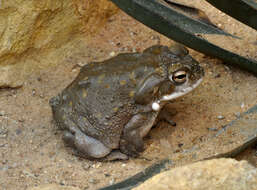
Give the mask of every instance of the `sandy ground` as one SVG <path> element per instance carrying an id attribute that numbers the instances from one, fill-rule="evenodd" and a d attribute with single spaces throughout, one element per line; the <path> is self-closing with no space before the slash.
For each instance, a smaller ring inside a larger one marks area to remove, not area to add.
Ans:
<path id="1" fill-rule="evenodd" d="M 173 119 L 177 122 L 177 127 L 172 127 L 165 123 L 161 123 L 153 129 L 145 140 L 146 149 L 139 158 L 126 161 L 108 162 L 89 161 L 72 155 L 72 151 L 64 145 L 61 139 L 61 132 L 53 125 L 51 110 L 48 103 L 49 99 L 57 94 L 73 80 L 79 71 L 80 66 L 91 61 L 99 61 L 109 58 L 111 53 L 141 51 L 145 48 L 155 44 L 171 44 L 170 40 L 147 28 L 121 12 L 111 18 L 101 32 L 85 41 L 83 49 L 67 58 L 65 62 L 57 67 L 42 70 L 37 74 L 31 75 L 22 88 L 16 89 L 0 89 L 0 186 L 1 190 L 25 189 L 32 186 L 53 183 L 78 187 L 82 189 L 94 189 L 118 182 L 142 170 L 153 163 L 167 156 L 191 147 L 207 138 L 211 134 L 226 124 L 235 119 L 237 114 L 245 111 L 257 103 L 257 79 L 251 74 L 240 70 L 234 67 L 222 64 L 222 61 L 209 57 L 194 51 L 190 50 L 191 55 L 204 67 L 206 75 L 203 83 L 198 89 L 173 103 L 172 106 L 177 112 Z M 214 23 L 227 31 L 233 32 L 251 42 L 256 41 L 257 33 L 247 27 L 240 24 L 229 17 L 213 8 L 203 5 L 204 9 Z M 247 150 L 236 158 L 240 160 L 245 159 L 257 166 L 256 147 Z M 223 119 L 218 118 L 223 115 Z"/>

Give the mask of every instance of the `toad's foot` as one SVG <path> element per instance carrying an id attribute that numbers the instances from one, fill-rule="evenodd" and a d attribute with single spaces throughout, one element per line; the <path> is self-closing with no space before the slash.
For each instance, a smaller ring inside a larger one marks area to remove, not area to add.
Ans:
<path id="1" fill-rule="evenodd" d="M 109 161 L 124 160 L 128 160 L 128 156 L 127 155 L 122 153 L 118 150 L 113 150 L 110 154 L 106 156 L 106 160 Z"/>

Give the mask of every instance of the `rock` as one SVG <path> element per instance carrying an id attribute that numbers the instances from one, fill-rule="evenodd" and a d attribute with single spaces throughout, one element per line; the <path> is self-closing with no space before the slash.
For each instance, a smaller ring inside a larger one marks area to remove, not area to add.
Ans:
<path id="1" fill-rule="evenodd" d="M 6 1 L 0 1 L 0 74 L 0 87 L 18 87 L 22 85 L 24 81 L 24 77 L 27 76 L 34 71 L 34 67 L 28 66 L 27 62 L 31 62 L 39 68 L 46 64 L 41 63 L 41 58 L 51 51 L 57 51 L 59 47 L 60 47 L 74 39 L 79 35 L 84 37 L 85 35 L 96 31 L 106 20 L 110 16 L 119 10 L 110 1 L 106 0 L 100 0 L 96 1 L 92 0 L 46 0 L 42 1 L 34 0 L 19 1 L 15 0 L 10 0 Z M 33 54 L 38 55 L 41 53 L 40 59 L 37 61 L 33 60 L 29 61 L 27 59 Z M 52 64 L 50 60 L 47 64 Z"/>
<path id="2" fill-rule="evenodd" d="M 3 138 L 3 139 L 7 137 L 8 133 L 8 129 L 6 127 L 2 126 L 0 126 L 0 139 Z"/>
<path id="3" fill-rule="evenodd" d="M 141 190 L 145 189 L 150 190 L 166 190 L 170 189 L 183 190 L 217 190 L 215 189 L 224 190 L 230 189 L 237 190 L 252 190 L 257 189 L 257 169 L 252 166 L 245 161 L 237 161 L 233 159 L 229 159 L 221 158 L 223 159 L 218 159 L 203 161 L 181 167 L 175 168 L 168 171 L 162 173 L 153 177 L 133 190 Z"/>
<path id="4" fill-rule="evenodd" d="M 110 185 L 113 185 L 115 183 L 115 179 L 113 177 L 109 182 Z"/>
<path id="5" fill-rule="evenodd" d="M 43 185 L 41 186 L 28 188 L 28 190 L 80 190 L 79 188 L 70 186 L 63 186 L 55 184 L 45 184 L 47 185 Z"/>
<path id="6" fill-rule="evenodd" d="M 216 127 L 208 127 L 206 128 L 210 131 L 218 131 L 218 128 Z"/>
<path id="7" fill-rule="evenodd" d="M 216 73 L 214 76 L 214 78 L 220 78 L 221 76 L 221 74 L 220 73 Z"/>
<path id="8" fill-rule="evenodd" d="M 100 183 L 99 182 L 97 179 L 91 178 L 89 179 L 89 183 L 94 184 Z"/>
<path id="9" fill-rule="evenodd" d="M 240 117 L 241 115 L 241 113 L 240 112 L 236 112 L 235 115 L 236 117 Z"/>
<path id="10" fill-rule="evenodd" d="M 224 116 L 220 115 L 216 117 L 218 118 L 217 119 L 221 120 L 225 118 Z"/>
<path id="11" fill-rule="evenodd" d="M 0 111 L 0 116 L 4 116 L 5 115 L 5 111 Z"/>
<path id="12" fill-rule="evenodd" d="M 83 165 L 82 166 L 84 170 L 86 170 L 90 169 L 91 165 L 88 163 L 83 163 Z"/>

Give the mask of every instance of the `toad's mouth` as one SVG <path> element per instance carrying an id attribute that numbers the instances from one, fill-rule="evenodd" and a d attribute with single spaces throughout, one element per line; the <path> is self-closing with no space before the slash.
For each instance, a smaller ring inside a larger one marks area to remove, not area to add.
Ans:
<path id="1" fill-rule="evenodd" d="M 154 111 L 158 111 L 160 110 L 162 106 L 160 105 L 162 102 L 166 102 L 177 98 L 189 93 L 190 92 L 196 88 L 201 83 L 203 79 L 199 79 L 196 83 L 191 86 L 190 86 L 186 88 L 184 88 L 179 91 L 168 95 L 164 95 L 161 99 L 152 103 L 152 108 Z"/>

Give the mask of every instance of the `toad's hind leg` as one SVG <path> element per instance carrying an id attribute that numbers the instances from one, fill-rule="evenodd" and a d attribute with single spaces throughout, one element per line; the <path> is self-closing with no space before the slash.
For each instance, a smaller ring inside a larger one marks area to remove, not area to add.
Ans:
<path id="1" fill-rule="evenodd" d="M 83 133 L 79 130 L 77 130 L 73 133 L 72 133 L 68 131 L 64 131 L 63 139 L 66 143 L 75 147 L 78 151 L 81 156 L 84 156 L 88 158 L 102 158 L 109 154 L 109 153 L 113 150 L 107 147 L 102 143 L 98 140 L 94 138 L 88 136 Z"/>
<path id="2" fill-rule="evenodd" d="M 120 148 L 121 152 L 134 157 L 138 156 L 139 152 L 142 152 L 144 149 L 143 137 L 145 137 L 148 133 L 153 125 L 158 114 L 157 112 L 151 112 L 147 113 L 141 113 L 134 116 L 131 119 L 125 126 L 123 130 L 123 133 L 121 137 L 120 144 Z"/>

